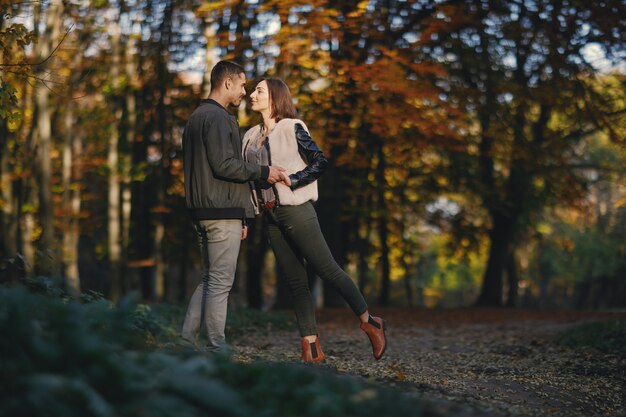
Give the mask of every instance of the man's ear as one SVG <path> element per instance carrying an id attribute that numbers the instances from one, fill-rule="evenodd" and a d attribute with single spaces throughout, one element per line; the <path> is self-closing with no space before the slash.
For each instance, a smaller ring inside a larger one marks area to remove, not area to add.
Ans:
<path id="1" fill-rule="evenodd" d="M 231 77 L 227 77 L 224 82 L 224 85 L 227 90 L 229 90 L 232 86 L 232 84 L 233 82 Z"/>

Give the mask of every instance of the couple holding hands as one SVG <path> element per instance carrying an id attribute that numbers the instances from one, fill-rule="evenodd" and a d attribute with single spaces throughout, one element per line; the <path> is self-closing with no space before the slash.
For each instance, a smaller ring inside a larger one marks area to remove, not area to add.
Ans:
<path id="1" fill-rule="evenodd" d="M 246 219 L 260 213 L 267 218 L 270 244 L 278 264 L 279 278 L 286 281 L 291 295 L 301 337 L 302 360 L 306 362 L 322 362 L 325 358 L 320 346 L 315 317 L 315 308 L 308 285 L 306 265 L 310 265 L 318 276 L 338 290 L 360 321 L 360 328 L 369 336 L 375 359 L 380 359 L 386 349 L 385 320 L 370 315 L 366 301 L 352 280 L 334 260 L 324 238 L 312 203 L 318 199 L 317 181 L 328 165 L 327 159 L 311 137 L 304 122 L 299 120 L 287 85 L 278 78 L 266 78 L 259 82 L 250 96 L 251 109 L 262 114 L 263 122 L 247 131 L 242 142 L 237 119 L 226 110 L 228 106 L 238 107 L 246 94 L 245 87 L 246 79 L 243 67 L 229 61 L 219 61 L 211 71 L 211 91 L 189 118 L 183 134 L 184 176 L 186 200 L 199 241 L 203 262 L 203 282 L 198 285 L 190 301 L 183 326 L 182 339 L 196 346 L 196 334 L 204 320 L 208 341 L 207 348 L 211 351 L 228 351 L 225 335 L 228 296 L 233 284 L 240 244 L 247 235 Z"/>

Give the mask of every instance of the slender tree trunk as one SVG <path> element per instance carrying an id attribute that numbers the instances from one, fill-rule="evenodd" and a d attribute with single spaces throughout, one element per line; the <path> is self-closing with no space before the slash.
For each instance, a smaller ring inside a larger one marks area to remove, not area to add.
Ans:
<path id="1" fill-rule="evenodd" d="M 404 272 L 402 279 L 404 286 L 406 299 L 408 308 L 413 306 L 413 289 L 411 283 L 412 274 L 411 273 L 411 269 L 409 265 L 405 260 L 405 256 L 401 254 L 400 259 L 400 265 Z M 404 218 L 402 224 L 398 233 L 401 237 L 404 233 Z M 407 252 L 406 248 L 403 251 L 405 255 Z"/>
<path id="2" fill-rule="evenodd" d="M 519 280 L 518 265 L 514 249 L 513 251 L 512 249 L 507 258 L 506 271 L 507 275 L 508 287 L 508 295 L 506 305 L 508 307 L 516 307 L 518 298 L 518 284 Z"/>
<path id="3" fill-rule="evenodd" d="M 78 264 L 78 245 L 80 232 L 79 225 L 80 203 L 80 164 L 82 149 L 81 138 L 76 136 L 74 129 L 74 112 L 76 103 L 73 99 L 74 85 L 76 77 L 72 76 L 69 83 L 68 100 L 65 110 L 65 141 L 63 147 L 63 170 L 62 174 L 63 194 L 63 218 L 62 255 L 64 275 L 69 292 L 76 297 L 80 292 L 80 282 Z M 77 53 L 72 61 L 73 68 L 79 68 L 82 64 L 82 53 Z"/>
<path id="4" fill-rule="evenodd" d="M 147 172 L 140 172 L 146 175 L 146 180 L 132 182 L 132 208 L 131 212 L 133 236 L 132 241 L 134 260 L 140 264 L 139 268 L 142 296 L 145 300 L 153 298 L 153 277 L 151 264 L 153 255 L 152 248 L 153 239 L 152 216 L 151 208 L 153 200 L 151 190 L 155 188 L 152 183 L 148 181 L 150 177 Z M 151 133 L 151 119 L 145 119 L 152 107 L 152 95 L 149 88 L 144 88 L 141 92 L 138 111 L 138 132 L 141 132 L 142 139 L 133 142 L 133 166 L 140 167 L 145 163 L 147 155 L 147 139 Z M 144 67 L 141 63 L 137 66 L 140 71 Z"/>
<path id="5" fill-rule="evenodd" d="M 381 290 L 379 296 L 379 304 L 386 307 L 389 303 L 390 289 L 390 266 L 388 241 L 387 206 L 385 197 L 386 181 L 385 177 L 386 169 L 386 158 L 384 154 L 384 143 L 379 139 L 377 152 L 378 160 L 378 165 L 376 171 L 376 175 L 379 213 L 378 224 L 378 231 L 381 248 L 381 273 L 382 277 L 381 286 Z"/>
<path id="6" fill-rule="evenodd" d="M 407 304 L 409 307 L 413 307 L 413 289 L 411 284 L 412 276 L 412 266 L 406 260 L 407 258 L 412 256 L 415 251 L 411 242 L 404 239 L 402 239 L 402 253 L 399 258 L 399 262 L 404 272 L 403 280 Z M 403 237 L 405 234 L 405 230 L 407 222 L 407 216 L 405 211 L 403 210 L 400 220 L 398 222 L 398 236 Z M 399 202 L 402 207 L 407 207 L 409 204 L 404 190 L 399 190 L 400 195 Z"/>
<path id="7" fill-rule="evenodd" d="M 419 307 L 424 307 L 425 303 L 424 296 L 424 287 L 420 282 L 421 278 L 421 272 L 419 264 L 418 265 L 416 269 L 417 270 L 416 275 L 416 306 Z"/>
<path id="8" fill-rule="evenodd" d="M 58 258 L 54 238 L 54 232 L 52 190 L 52 111 L 50 101 L 49 86 L 42 81 L 36 85 L 37 127 L 37 173 L 39 196 L 39 217 L 42 231 L 39 243 L 40 250 L 43 255 L 39 260 L 38 265 L 40 273 L 47 275 L 52 275 L 58 273 Z M 36 56 L 38 61 L 43 61 L 51 55 L 56 44 L 60 40 L 63 6 L 62 0 L 52 0 L 45 13 L 45 29 L 44 34 L 40 36 L 36 45 Z M 39 68 L 37 72 L 38 77 L 45 80 L 49 78 L 45 68 Z M 34 24 L 39 25 L 38 20 Z"/>
<path id="9" fill-rule="evenodd" d="M 203 77 L 201 85 L 201 96 L 203 99 L 209 96 L 211 86 L 210 81 L 210 74 L 215 62 L 215 55 L 216 39 L 217 39 L 214 21 L 208 18 L 203 21 L 203 32 L 206 44 L 205 51 L 205 62 L 206 68 L 203 74 Z"/>
<path id="10" fill-rule="evenodd" d="M 30 276 L 34 273 L 35 259 L 35 251 L 34 232 L 36 220 L 35 214 L 32 208 L 37 207 L 38 205 L 36 192 L 31 191 L 35 188 L 34 183 L 35 168 L 33 165 L 30 175 L 19 178 L 14 182 L 16 200 L 17 218 L 19 223 L 18 232 L 18 249 L 23 255 L 24 274 L 26 277 Z M 25 81 L 23 86 L 24 96 L 24 104 L 22 112 L 29 108 L 34 110 L 32 123 L 28 126 L 23 123 L 22 130 L 18 135 L 22 135 L 27 138 L 26 143 L 22 150 L 24 154 L 24 162 L 27 166 L 29 161 L 33 161 L 35 153 L 36 128 L 35 124 L 37 109 L 35 105 L 35 87 Z M 38 12 L 39 8 L 35 6 L 35 17 L 34 21 L 39 21 Z"/>
<path id="11" fill-rule="evenodd" d="M 110 127 L 107 161 L 109 170 L 108 189 L 108 204 L 107 219 L 109 266 L 110 281 L 109 294 L 111 299 L 116 300 L 121 294 L 120 272 L 121 258 L 121 238 L 120 207 L 119 142 L 120 136 L 119 125 L 121 118 L 121 110 L 119 104 L 119 96 L 121 69 L 121 32 L 118 19 L 111 22 L 110 32 L 111 36 L 110 40 L 112 51 L 112 59 L 110 71 L 111 77 L 111 83 L 113 91 L 110 103 L 114 117 Z"/>
<path id="12" fill-rule="evenodd" d="M 18 222 L 16 217 L 17 213 L 17 207 L 15 207 L 13 180 L 13 165 L 10 161 L 10 154 L 9 143 L 10 137 L 6 124 L 3 119 L 0 119 L 0 186 L 2 206 L 1 218 L 2 232 L 2 240 L 0 243 L 0 263 L 4 259 L 14 259 L 18 252 L 17 243 Z M 15 278 L 11 275 L 11 281 Z"/>
<path id="13" fill-rule="evenodd" d="M 189 254 L 191 247 L 196 247 L 190 243 L 189 233 L 187 233 L 189 225 L 189 220 L 186 216 L 182 216 L 181 220 L 183 223 L 181 227 L 183 237 L 181 245 L 182 245 L 181 252 L 178 284 L 179 288 L 178 295 L 178 303 L 185 303 L 187 300 L 187 274 L 188 264 L 190 259 Z"/>
<path id="14" fill-rule="evenodd" d="M 372 216 L 368 214 L 371 212 L 371 198 L 368 197 L 364 209 L 367 214 L 364 216 L 365 226 L 365 233 L 363 237 L 361 237 L 357 230 L 358 246 L 358 277 L 359 287 L 362 293 L 366 293 L 367 289 L 367 277 L 369 270 L 368 260 L 367 257 L 369 254 L 369 249 L 372 227 Z"/>
<path id="15" fill-rule="evenodd" d="M 33 135 L 32 124 L 22 123 L 21 127 L 12 135 L 6 130 L 4 145 L 5 149 L 2 153 L 2 174 L 1 183 L 4 202 L 5 217 L 2 226 L 7 255 L 13 258 L 13 279 L 25 278 L 32 270 L 34 259 L 27 256 L 26 249 L 32 249 L 32 243 L 30 239 L 25 243 L 24 232 L 23 204 L 27 194 L 25 184 L 29 177 L 14 176 L 15 165 L 9 160 L 21 161 L 28 166 L 28 161 L 34 159 L 28 157 L 33 149 L 32 142 Z M 33 88 L 26 78 L 22 83 L 21 90 L 23 98 L 20 102 L 20 110 L 21 114 L 33 109 Z M 27 138 L 25 145 L 18 140 L 21 136 Z M 29 254 L 35 254 L 33 249 Z M 13 142 L 8 142 L 12 138 Z"/>
<path id="16" fill-rule="evenodd" d="M 123 140 L 120 157 L 121 163 L 121 179 L 122 183 L 121 206 L 121 266 L 120 270 L 123 276 L 127 276 L 130 246 L 130 234 L 132 203 L 131 177 L 132 157 L 132 151 L 137 125 L 137 106 L 135 93 L 136 89 L 137 67 L 134 56 L 136 52 L 136 42 L 135 38 L 131 36 L 128 40 L 125 50 L 125 71 L 128 81 L 128 85 L 124 99 Z M 122 291 L 127 292 L 129 289 L 126 281 L 122 281 Z"/>
<path id="17" fill-rule="evenodd" d="M 10 161 L 10 154 L 14 154 L 10 150 L 8 145 L 10 140 L 8 128 L 4 120 L 0 118 L 0 188 L 1 192 L 0 201 L 2 208 L 0 215 L 0 221 L 2 237 L 0 244 L 0 282 L 10 282 L 18 280 L 23 270 L 23 260 L 18 250 L 18 235 L 19 229 L 17 200 L 14 196 L 17 190 L 15 182 L 12 177 L 13 175 L 13 165 Z"/>
<path id="18" fill-rule="evenodd" d="M 246 244 L 247 269 L 246 280 L 246 293 L 247 303 L 249 308 L 261 309 L 263 306 L 262 279 L 264 260 L 269 246 L 267 240 L 267 230 L 266 223 L 262 217 L 256 221 L 253 227 L 249 227 L 249 234 Z"/>
<path id="19" fill-rule="evenodd" d="M 168 53 L 171 42 L 172 20 L 174 1 L 166 1 L 162 23 L 160 29 L 160 43 L 157 74 L 159 74 L 159 99 L 157 105 L 157 112 L 160 142 L 161 159 L 157 174 L 157 205 L 160 209 L 156 219 L 154 238 L 155 260 L 155 294 L 156 300 L 163 300 L 165 296 L 165 261 L 163 241 L 165 234 L 164 214 L 165 200 L 169 172 L 167 159 L 169 152 L 168 146 L 169 138 L 166 121 L 169 115 L 165 103 L 167 96 L 170 77 L 168 67 L 169 53 Z"/>

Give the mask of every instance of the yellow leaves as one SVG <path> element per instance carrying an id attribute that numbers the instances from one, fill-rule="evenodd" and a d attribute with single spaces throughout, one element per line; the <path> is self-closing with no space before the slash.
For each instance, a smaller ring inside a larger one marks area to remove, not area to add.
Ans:
<path id="1" fill-rule="evenodd" d="M 535 177 L 533 180 L 533 185 L 536 190 L 543 190 L 545 187 L 545 182 L 546 184 L 545 178 L 539 177 Z"/>
<path id="2" fill-rule="evenodd" d="M 369 1 L 367 0 L 366 1 L 362 1 L 358 3 L 357 8 L 353 11 L 347 14 L 347 17 L 352 18 L 357 18 L 363 16 L 367 10 L 368 4 L 369 6 Z"/>
<path id="3" fill-rule="evenodd" d="M 7 119 L 7 127 L 10 133 L 11 132 L 16 132 L 19 128 L 21 125 L 22 120 L 22 116 L 21 112 L 17 111 L 16 111 L 11 113 L 11 114 Z"/>
<path id="4" fill-rule="evenodd" d="M 197 17 L 206 17 L 215 12 L 223 10 L 226 6 L 226 3 L 231 3 L 231 1 L 210 1 L 206 2 L 199 7 L 198 8 L 195 13 Z"/>
<path id="5" fill-rule="evenodd" d="M 444 187 L 448 186 L 449 184 L 448 178 L 444 176 L 436 176 L 435 179 L 436 183 L 443 188 Z"/>
<path id="6" fill-rule="evenodd" d="M 537 232 L 541 233 L 543 235 L 547 235 L 551 234 L 553 230 L 553 226 L 549 223 L 543 222 L 537 226 Z"/>

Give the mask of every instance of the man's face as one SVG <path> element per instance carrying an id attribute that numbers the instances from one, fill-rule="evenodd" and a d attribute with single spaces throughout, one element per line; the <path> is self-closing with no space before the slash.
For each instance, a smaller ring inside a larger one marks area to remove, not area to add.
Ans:
<path id="1" fill-rule="evenodd" d="M 229 104 L 235 107 L 238 107 L 245 96 L 246 92 L 245 88 L 246 78 L 244 73 L 237 74 L 239 75 L 231 77 L 230 94 L 230 99 Z"/>

